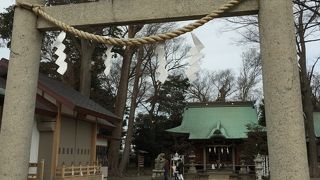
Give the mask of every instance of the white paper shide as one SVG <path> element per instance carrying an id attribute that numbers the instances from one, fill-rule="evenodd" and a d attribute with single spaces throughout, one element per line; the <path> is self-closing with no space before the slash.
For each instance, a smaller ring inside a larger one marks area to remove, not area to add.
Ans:
<path id="1" fill-rule="evenodd" d="M 158 79 L 159 82 L 164 83 L 168 76 L 168 72 L 166 68 L 166 64 L 167 64 L 165 56 L 165 48 L 164 44 L 159 44 L 161 45 L 158 45 L 155 51 L 156 56 L 157 54 L 158 62 L 158 68 L 156 69 L 156 73 L 159 74 Z"/>
<path id="2" fill-rule="evenodd" d="M 189 53 L 190 57 L 189 64 L 190 67 L 186 70 L 186 75 L 188 78 L 191 83 L 197 79 L 197 73 L 198 73 L 200 69 L 200 65 L 199 61 L 202 57 L 201 51 L 204 49 L 204 45 L 202 43 L 195 34 L 191 33 L 193 42 L 194 43 L 194 47 L 192 47 Z"/>
<path id="3" fill-rule="evenodd" d="M 65 55 L 64 51 L 66 47 L 63 43 L 64 40 L 66 36 L 66 34 L 63 30 L 58 36 L 56 40 L 53 45 L 53 47 L 56 47 L 57 49 L 54 54 L 56 54 L 58 57 L 56 61 L 54 62 L 60 67 L 57 70 L 58 73 L 62 75 L 66 72 L 68 64 L 65 61 L 66 57 L 66 53 Z"/>
<path id="4" fill-rule="evenodd" d="M 113 46 L 109 46 L 108 44 L 107 48 L 108 48 L 103 55 L 102 58 L 104 61 L 105 68 L 104 73 L 107 77 L 109 75 L 111 70 L 112 64 L 112 51 L 111 53 Z"/>

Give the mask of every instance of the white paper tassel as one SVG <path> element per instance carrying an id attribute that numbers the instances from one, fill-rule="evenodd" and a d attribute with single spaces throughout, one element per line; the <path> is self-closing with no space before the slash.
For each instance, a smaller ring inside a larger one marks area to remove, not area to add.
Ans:
<path id="1" fill-rule="evenodd" d="M 60 67 L 57 70 L 58 73 L 62 75 L 66 72 L 68 64 L 65 61 L 66 57 L 66 53 L 65 55 L 64 51 L 66 47 L 63 43 L 64 38 L 65 40 L 66 34 L 63 30 L 58 36 L 56 40 L 53 45 L 53 47 L 56 47 L 57 49 L 54 54 L 56 54 L 58 57 L 56 61 L 54 62 Z"/>
<path id="2" fill-rule="evenodd" d="M 201 42 L 197 37 L 195 34 L 191 33 L 194 45 L 195 46 L 191 48 L 190 53 L 191 57 L 189 61 L 189 63 L 190 67 L 187 69 L 186 74 L 188 78 L 191 82 L 196 80 L 197 78 L 197 73 L 200 69 L 200 67 L 199 60 L 200 60 L 202 56 L 201 51 L 202 50 L 204 49 L 204 45 Z"/>
<path id="3" fill-rule="evenodd" d="M 158 46 L 155 51 L 155 55 L 156 53 L 158 58 L 158 62 L 159 64 L 157 70 L 156 68 L 156 73 L 159 74 L 158 80 L 162 83 L 164 83 L 168 76 L 168 72 L 165 67 L 167 62 L 166 63 L 165 53 L 164 44 L 162 44 Z"/>
<path id="4" fill-rule="evenodd" d="M 105 68 L 104 73 L 107 77 L 109 75 L 112 65 L 112 54 L 111 49 L 112 51 L 113 46 L 107 46 L 108 49 L 105 52 L 102 57 L 102 58 L 104 61 Z"/>
<path id="5" fill-rule="evenodd" d="M 205 48 L 203 44 L 202 43 L 194 33 L 191 33 L 191 34 L 194 44 L 196 47 L 198 51 L 199 52 Z"/>

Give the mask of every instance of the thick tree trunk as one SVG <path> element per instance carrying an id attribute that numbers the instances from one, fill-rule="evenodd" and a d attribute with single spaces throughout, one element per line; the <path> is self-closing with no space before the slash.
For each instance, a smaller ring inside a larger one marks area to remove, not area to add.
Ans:
<path id="1" fill-rule="evenodd" d="M 320 175 L 320 171 L 318 167 L 317 156 L 317 148 L 316 139 L 315 135 L 314 128 L 313 109 L 314 110 L 312 102 L 312 94 L 310 85 L 309 80 L 307 77 L 305 58 L 301 56 L 300 61 L 300 66 L 302 67 L 301 74 L 302 99 L 303 106 L 303 110 L 305 114 L 305 123 L 308 140 L 308 157 L 310 169 L 310 176 L 313 177 L 319 177 Z"/>
<path id="2" fill-rule="evenodd" d="M 113 139 L 111 140 L 109 152 L 108 157 L 109 160 L 110 174 L 117 176 L 119 176 L 120 172 L 118 167 L 119 163 L 119 151 L 121 143 L 122 125 L 122 123 L 123 115 L 126 104 L 127 97 L 128 83 L 130 68 L 131 60 L 134 53 L 134 47 L 130 46 L 127 46 L 124 53 L 121 71 L 121 75 L 118 90 L 118 92 L 115 105 L 115 114 L 122 119 L 121 120 L 120 122 L 115 124 L 116 128 L 113 130 L 112 135 Z M 135 35 L 141 28 L 137 28 L 136 26 L 130 25 L 129 24 L 128 35 L 129 38 L 133 38 Z"/>
<path id="3" fill-rule="evenodd" d="M 120 174 L 122 175 L 126 167 L 128 162 L 129 162 L 129 158 L 131 147 L 133 133 L 133 129 L 135 113 L 137 105 L 137 97 L 139 93 L 139 83 L 141 76 L 141 67 L 143 59 L 143 47 L 140 47 L 138 53 L 136 68 L 135 73 L 136 74 L 135 77 L 133 86 L 133 90 L 131 98 L 131 102 L 129 115 L 128 122 L 128 126 L 125 143 L 125 147 L 123 153 L 120 165 Z"/>
<path id="4" fill-rule="evenodd" d="M 301 28 L 299 28 L 299 37 L 301 44 L 300 43 L 301 50 L 299 54 L 300 57 L 299 62 L 301 70 L 300 75 L 302 96 L 303 110 L 305 114 L 305 126 L 308 139 L 309 140 L 307 144 L 308 156 L 310 175 L 312 177 L 319 177 L 320 175 L 320 171 L 318 167 L 317 156 L 317 149 L 315 133 L 314 129 L 313 110 L 312 97 L 312 93 L 310 85 L 310 81 L 308 78 L 307 68 L 306 61 L 306 48 L 304 38 L 304 32 L 302 28 L 302 22 L 301 24 Z"/>
<path id="5" fill-rule="evenodd" d="M 81 58 L 80 77 L 80 93 L 84 95 L 85 96 L 90 97 L 91 83 L 91 64 L 92 58 L 96 45 L 97 44 L 91 43 L 87 40 L 82 39 L 81 42 Z"/>

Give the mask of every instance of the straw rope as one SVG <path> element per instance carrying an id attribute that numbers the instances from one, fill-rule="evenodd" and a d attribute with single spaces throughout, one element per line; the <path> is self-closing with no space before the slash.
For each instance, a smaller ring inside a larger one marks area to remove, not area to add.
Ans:
<path id="1" fill-rule="evenodd" d="M 239 4 L 240 4 L 241 0 L 230 0 L 229 2 L 223 5 L 216 10 L 204 17 L 194 22 L 170 32 L 139 38 L 132 38 L 124 39 L 107 37 L 99 35 L 92 34 L 75 28 L 54 18 L 48 14 L 43 10 L 43 6 L 39 5 L 35 5 L 26 3 L 18 3 L 17 6 L 26 9 L 32 10 L 35 14 L 40 16 L 57 26 L 63 30 L 72 34 L 77 37 L 84 38 L 82 39 L 92 40 L 101 43 L 112 45 L 129 46 L 146 44 L 150 44 L 154 43 L 161 42 L 175 38 L 184 34 L 192 31 L 197 28 L 218 17 L 225 12 L 229 10 Z"/>

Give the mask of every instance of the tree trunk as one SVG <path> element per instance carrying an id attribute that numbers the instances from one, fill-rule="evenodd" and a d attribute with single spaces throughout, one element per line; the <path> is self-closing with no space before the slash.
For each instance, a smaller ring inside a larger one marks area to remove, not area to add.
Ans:
<path id="1" fill-rule="evenodd" d="M 113 130 L 112 135 L 108 157 L 110 170 L 110 174 L 117 176 L 121 175 L 118 167 L 119 163 L 119 151 L 121 143 L 122 126 L 122 122 L 124 110 L 126 105 L 127 96 L 128 84 L 130 68 L 131 60 L 134 53 L 134 47 L 130 46 L 127 46 L 124 53 L 121 71 L 121 75 L 118 90 L 115 106 L 115 113 L 117 116 L 121 118 L 121 122 L 115 123 L 116 128 Z M 133 38 L 135 35 L 141 28 L 140 29 L 135 26 L 129 24 L 128 35 L 129 38 Z"/>
<path id="2" fill-rule="evenodd" d="M 95 50 L 96 44 L 91 43 L 87 40 L 81 39 L 81 58 L 80 77 L 80 93 L 85 96 L 90 98 L 91 82 L 91 63 L 94 50 Z"/>
<path id="3" fill-rule="evenodd" d="M 319 177 L 320 175 L 320 171 L 318 167 L 317 156 L 317 149 L 315 133 L 314 129 L 313 110 L 312 97 L 312 93 L 310 85 L 310 80 L 308 77 L 306 61 L 306 48 L 305 43 L 304 32 L 302 28 L 299 28 L 299 33 L 298 33 L 301 44 L 300 43 L 301 50 L 299 54 L 300 57 L 299 62 L 301 70 L 300 75 L 302 96 L 303 110 L 305 114 L 305 125 L 307 136 L 309 140 L 307 144 L 308 156 L 310 175 L 312 177 Z M 302 27 L 302 22 L 301 25 Z"/>
<path id="4" fill-rule="evenodd" d="M 129 115 L 128 122 L 128 126 L 125 143 L 125 146 L 123 154 L 120 165 L 120 174 L 122 175 L 125 169 L 128 162 L 129 162 L 129 158 L 131 147 L 133 133 L 133 129 L 135 113 L 137 105 L 137 102 L 136 102 L 138 94 L 139 94 L 139 83 L 141 76 L 141 66 L 143 59 L 143 47 L 140 47 L 138 53 L 136 68 L 135 73 L 136 74 L 135 77 L 133 86 L 133 90 L 131 98 L 131 102 Z"/>

